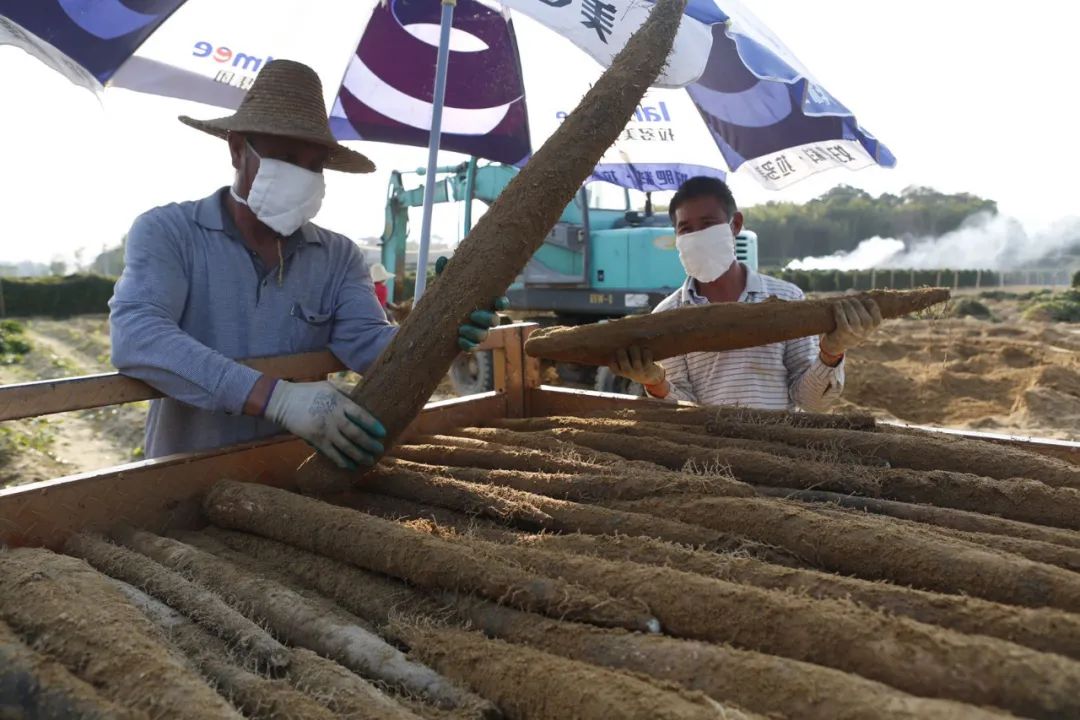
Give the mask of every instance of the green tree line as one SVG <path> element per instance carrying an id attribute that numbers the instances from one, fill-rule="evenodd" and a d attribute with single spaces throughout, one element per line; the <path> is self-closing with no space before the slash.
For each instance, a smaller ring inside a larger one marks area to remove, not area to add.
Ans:
<path id="1" fill-rule="evenodd" d="M 763 267 L 783 267 L 791 260 L 811 256 L 821 256 L 854 249 L 860 241 L 873 237 L 934 237 L 957 229 L 968 216 L 981 211 L 997 214 L 997 202 L 968 193 L 946 194 L 927 187 L 911 187 L 896 195 L 888 193 L 875 197 L 862 190 L 848 186 L 838 186 L 805 204 L 775 201 L 743 209 L 747 227 L 758 234 L 759 262 Z"/>

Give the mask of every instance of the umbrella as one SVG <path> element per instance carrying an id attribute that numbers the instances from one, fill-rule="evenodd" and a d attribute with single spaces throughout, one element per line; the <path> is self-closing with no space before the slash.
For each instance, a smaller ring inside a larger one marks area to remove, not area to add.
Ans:
<path id="1" fill-rule="evenodd" d="M 95 93 L 114 86 L 234 108 L 260 68 L 273 57 L 286 57 L 310 64 L 324 78 L 343 79 L 327 87 L 332 129 L 340 140 L 359 139 L 429 147 L 429 178 L 439 148 L 520 166 L 529 160 L 533 137 L 547 137 L 646 17 L 653 4 L 634 0 L 477 0 L 429 0 L 319 0 L 230 0 L 0 0 L 0 42 L 19 46 Z M 858 123 L 852 112 L 824 88 L 794 56 L 739 0 L 689 0 L 669 63 L 617 141 L 597 166 L 591 179 L 649 192 L 673 190 L 690 175 L 739 173 L 778 190 L 822 170 L 895 165 L 892 153 Z M 580 52 L 579 72 L 550 78 L 542 67 L 530 68 L 528 93 L 510 10 L 517 11 L 558 34 L 556 52 Z M 427 182 L 416 293 L 423 292 L 434 182 Z"/>

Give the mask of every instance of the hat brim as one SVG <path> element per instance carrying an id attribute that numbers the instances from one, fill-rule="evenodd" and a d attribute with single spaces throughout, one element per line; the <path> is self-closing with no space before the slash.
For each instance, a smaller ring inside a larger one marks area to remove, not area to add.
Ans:
<path id="1" fill-rule="evenodd" d="M 383 282 L 394 278 L 396 274 L 385 272 L 380 274 L 378 273 L 372 273 L 372 282 Z"/>
<path id="2" fill-rule="evenodd" d="M 363 154 L 346 147 L 335 140 L 328 134 L 314 134 L 296 131 L 290 131 L 279 126 L 254 122 L 244 122 L 241 126 L 230 117 L 208 120 L 200 120 L 185 116 L 179 116 L 179 120 L 186 125 L 225 140 L 229 132 L 258 133 L 288 137 L 315 143 L 329 148 L 330 152 L 324 168 L 342 172 L 359 174 L 375 172 L 376 168 L 375 164 Z"/>

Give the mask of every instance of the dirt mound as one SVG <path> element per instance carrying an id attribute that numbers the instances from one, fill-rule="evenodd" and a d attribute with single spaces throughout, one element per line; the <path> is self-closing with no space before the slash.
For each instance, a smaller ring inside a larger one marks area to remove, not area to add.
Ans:
<path id="1" fill-rule="evenodd" d="M 970 318 L 887 322 L 867 345 L 849 351 L 847 385 L 840 408 L 867 410 L 884 418 L 919 424 L 929 424 L 1076 440 L 1080 433 L 1080 331 L 1067 325 L 1051 325 L 1010 318 L 998 323 Z"/>

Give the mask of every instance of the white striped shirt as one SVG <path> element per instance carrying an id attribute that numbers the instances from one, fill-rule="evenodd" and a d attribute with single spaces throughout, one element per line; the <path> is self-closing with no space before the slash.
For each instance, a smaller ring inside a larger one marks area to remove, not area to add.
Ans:
<path id="1" fill-rule="evenodd" d="M 721 352 L 696 352 L 660 361 L 671 389 L 666 399 L 710 405 L 738 405 L 757 409 L 825 411 L 839 398 L 844 386 L 844 362 L 833 368 L 822 363 L 819 356 L 819 340 L 816 335 L 778 343 Z M 758 303 L 774 296 L 786 301 L 805 299 L 804 293 L 795 285 L 748 269 L 746 287 L 738 302 Z M 697 292 L 695 280 L 688 278 L 682 287 L 659 303 L 653 312 L 662 312 L 687 305 L 707 304 L 708 300 Z"/>

